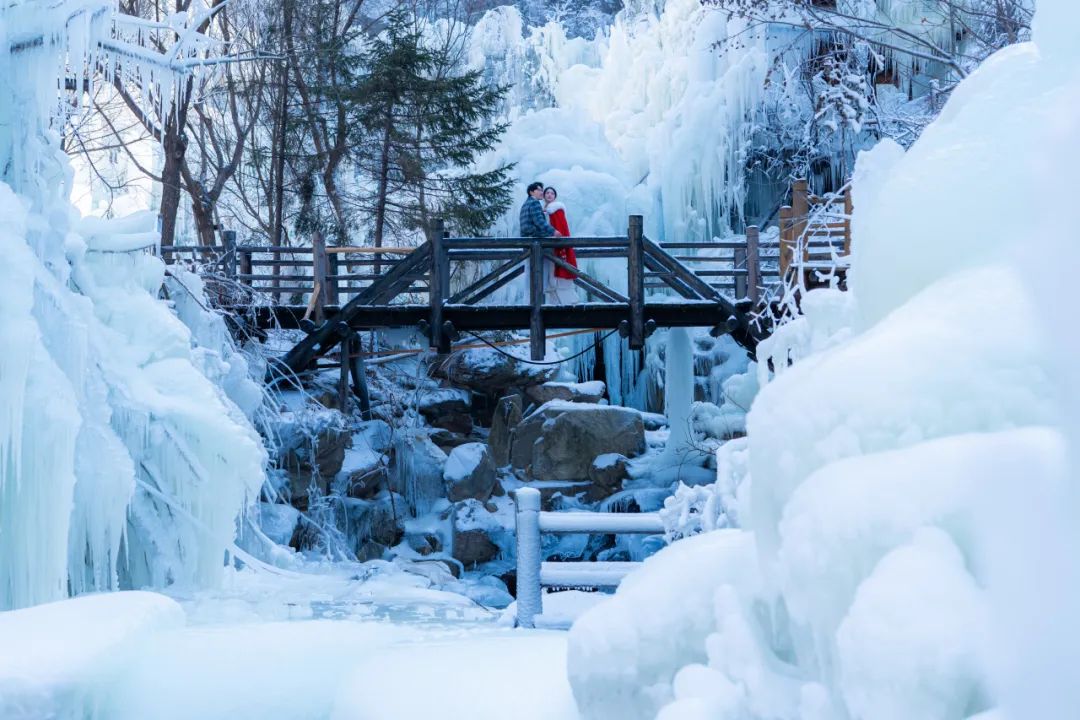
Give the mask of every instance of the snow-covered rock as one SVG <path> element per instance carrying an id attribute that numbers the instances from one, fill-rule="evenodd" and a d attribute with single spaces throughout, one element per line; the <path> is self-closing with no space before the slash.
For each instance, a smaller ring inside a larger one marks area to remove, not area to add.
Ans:
<path id="1" fill-rule="evenodd" d="M 515 467 L 529 470 L 531 477 L 538 480 L 583 480 L 588 478 L 591 465 L 596 456 L 608 453 L 616 453 L 631 457 L 645 451 L 644 429 L 640 413 L 634 410 L 617 406 L 551 401 L 536 410 L 523 420 L 514 431 L 511 460 Z"/>
<path id="2" fill-rule="evenodd" d="M 489 450 L 493 461 L 497 467 L 502 467 L 510 463 L 510 457 L 512 433 L 514 429 L 521 421 L 523 410 L 521 396 L 516 394 L 500 398 L 496 406 L 491 422 L 491 426 L 488 437 Z"/>
<path id="3" fill-rule="evenodd" d="M 508 390 L 524 388 L 545 382 L 555 375 L 554 368 L 527 364 L 524 360 L 516 360 L 490 348 L 476 348 L 454 353 L 446 362 L 436 368 L 436 372 L 448 379 L 451 383 L 469 388 L 475 392 L 495 397 L 506 395 Z"/>
<path id="4" fill-rule="evenodd" d="M 608 497 L 621 490 L 623 481 L 628 477 L 627 466 L 628 459 L 623 455 L 616 453 L 606 453 L 595 457 L 589 469 L 589 479 L 591 483 L 585 499 L 590 502 L 596 502 Z"/>
<path id="5" fill-rule="evenodd" d="M 594 404 L 603 398 L 606 391 L 606 385 L 601 381 L 593 381 L 577 383 L 549 381 L 539 385 L 534 385 L 527 388 L 526 395 L 540 406 L 552 400 L 559 400 Z"/>
<path id="6" fill-rule="evenodd" d="M 444 478 L 447 496 L 453 503 L 470 498 L 482 501 L 487 500 L 491 495 L 496 482 L 495 466 L 484 443 L 475 442 L 458 446 L 451 451 L 444 467 Z"/>

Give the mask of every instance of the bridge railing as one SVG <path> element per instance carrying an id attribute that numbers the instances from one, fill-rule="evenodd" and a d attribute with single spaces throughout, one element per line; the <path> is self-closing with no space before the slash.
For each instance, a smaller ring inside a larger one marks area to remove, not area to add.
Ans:
<path id="1" fill-rule="evenodd" d="M 540 491 L 529 486 L 515 490 L 517 567 L 516 578 L 516 620 L 519 627 L 532 628 L 543 611 L 543 587 L 586 588 L 615 588 L 626 575 L 641 566 L 640 562 L 542 562 L 542 534 L 570 534 L 599 533 L 655 535 L 664 533 L 665 529 L 657 513 L 646 513 L 542 512 Z"/>
<path id="2" fill-rule="evenodd" d="M 839 192 L 824 196 L 809 194 L 807 180 L 797 180 L 792 186 L 792 205 L 781 207 L 779 225 L 780 235 L 779 272 L 781 278 L 799 288 L 806 289 L 821 285 L 824 279 L 846 273 L 851 251 L 851 222 L 853 211 L 850 184 L 844 186 Z"/>
<path id="3" fill-rule="evenodd" d="M 220 245 L 164 246 L 159 251 L 166 261 L 185 262 L 235 281 L 269 297 L 273 304 L 303 304 L 303 297 L 317 292 L 321 304 L 337 304 L 347 302 L 350 297 L 380 278 L 401 258 L 411 253 L 416 248 L 400 247 L 306 247 L 239 245 L 234 242 Z M 419 284 L 409 289 L 416 293 L 427 292 L 427 284 Z"/>

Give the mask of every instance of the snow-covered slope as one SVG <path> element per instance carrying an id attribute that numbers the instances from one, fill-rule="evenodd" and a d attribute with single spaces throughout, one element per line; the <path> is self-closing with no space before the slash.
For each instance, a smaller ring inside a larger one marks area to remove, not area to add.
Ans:
<path id="1" fill-rule="evenodd" d="M 1034 43 L 1002 50 L 961 85 L 938 120 L 907 153 L 887 142 L 860 158 L 855 178 L 854 265 L 849 299 L 818 290 L 807 298 L 808 313 L 759 349 L 782 369 L 788 357 L 802 358 L 763 387 L 748 416 L 749 516 L 743 516 L 747 542 L 698 544 L 699 553 L 673 547 L 655 557 L 608 602 L 584 616 L 572 630 L 569 660 L 574 693 L 587 717 L 848 719 L 929 719 L 1070 717 L 1076 709 L 1078 565 L 1066 549 L 1077 547 L 1077 531 L 1067 516 L 1077 508 L 1077 389 L 1068 256 L 1078 237 L 1070 217 L 1069 184 L 1080 152 L 1080 55 L 1066 28 L 1080 27 L 1080 7 L 1067 0 L 1041 0 Z M 673 564 L 711 584 L 711 602 L 701 607 L 665 601 L 660 589 Z M 703 576 L 701 568 L 730 567 L 751 556 L 761 578 Z M 647 634 L 684 647 L 679 658 L 636 640 Z"/>

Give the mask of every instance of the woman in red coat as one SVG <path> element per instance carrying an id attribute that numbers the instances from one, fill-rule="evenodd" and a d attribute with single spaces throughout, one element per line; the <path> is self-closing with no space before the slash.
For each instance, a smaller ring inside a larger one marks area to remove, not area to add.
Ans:
<path id="1" fill-rule="evenodd" d="M 549 274 L 547 287 L 545 291 L 553 304 L 574 304 L 577 300 L 577 294 L 574 282 L 575 275 L 570 271 L 553 263 L 553 273 Z M 550 223 L 562 239 L 571 237 L 564 205 L 557 200 L 557 191 L 552 187 L 548 187 L 544 190 L 545 208 Z M 561 260 L 571 266 L 577 268 L 576 253 L 572 247 L 556 248 L 554 254 Z"/>

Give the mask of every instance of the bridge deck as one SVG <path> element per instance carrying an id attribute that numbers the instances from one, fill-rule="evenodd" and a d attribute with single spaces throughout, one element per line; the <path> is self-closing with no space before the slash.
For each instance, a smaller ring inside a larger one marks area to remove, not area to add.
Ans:
<path id="1" fill-rule="evenodd" d="M 442 316 L 460 330 L 528 330 L 532 319 L 532 307 L 525 305 L 444 305 Z M 629 319 L 629 305 L 618 303 L 582 303 L 562 306 L 541 306 L 540 313 L 545 327 L 551 329 L 616 328 L 623 321 Z M 718 302 L 681 300 L 673 302 L 645 302 L 644 319 L 662 327 L 709 327 L 722 325 L 729 316 Z M 348 324 L 354 330 L 416 326 L 429 320 L 430 309 L 428 305 L 401 304 L 397 305 L 372 305 L 359 307 L 349 314 Z M 243 309 L 260 328 L 298 329 L 309 308 L 300 305 L 277 305 Z M 335 323 L 341 314 L 341 306 L 331 305 L 323 308 L 327 320 Z"/>

